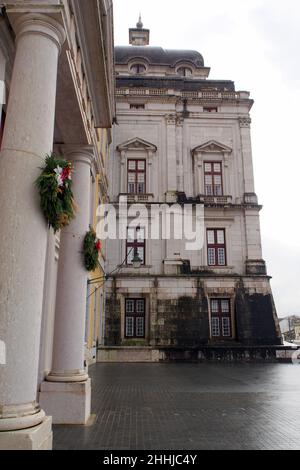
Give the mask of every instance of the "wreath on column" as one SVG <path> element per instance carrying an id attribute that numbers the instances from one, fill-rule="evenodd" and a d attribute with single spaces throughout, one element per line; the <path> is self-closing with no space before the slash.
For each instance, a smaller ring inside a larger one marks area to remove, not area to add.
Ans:
<path id="1" fill-rule="evenodd" d="M 89 231 L 85 235 L 83 246 L 84 262 L 85 267 L 89 272 L 94 271 L 99 267 L 99 253 L 101 250 L 101 241 L 97 238 L 96 233 L 94 229 L 90 227 Z"/>
<path id="2" fill-rule="evenodd" d="M 46 155 L 45 166 L 36 182 L 39 192 L 41 209 L 48 223 L 49 227 L 52 227 L 55 233 L 70 223 L 75 217 L 75 206 L 72 188 L 72 164 L 64 159 L 51 154 L 47 156 Z"/>

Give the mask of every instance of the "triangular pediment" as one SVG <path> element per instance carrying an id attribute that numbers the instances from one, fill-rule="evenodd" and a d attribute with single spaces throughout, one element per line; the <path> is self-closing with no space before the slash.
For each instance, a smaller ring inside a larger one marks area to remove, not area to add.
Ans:
<path id="1" fill-rule="evenodd" d="M 192 153 L 194 154 L 199 153 L 231 153 L 232 149 L 229 147 L 225 145 L 214 140 L 211 140 L 195 148 Z"/>
<path id="2" fill-rule="evenodd" d="M 121 144 L 117 147 L 117 150 L 121 152 L 124 151 L 141 151 L 139 150 L 145 151 L 149 151 L 156 152 L 158 148 L 154 145 L 140 138 L 133 138 Z"/>

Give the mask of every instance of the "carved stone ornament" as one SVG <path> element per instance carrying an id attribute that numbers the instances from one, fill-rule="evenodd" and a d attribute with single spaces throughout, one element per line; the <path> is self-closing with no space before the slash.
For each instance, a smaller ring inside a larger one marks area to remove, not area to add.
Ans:
<path id="1" fill-rule="evenodd" d="M 240 129 L 241 128 L 250 128 L 251 124 L 251 118 L 239 118 Z"/>

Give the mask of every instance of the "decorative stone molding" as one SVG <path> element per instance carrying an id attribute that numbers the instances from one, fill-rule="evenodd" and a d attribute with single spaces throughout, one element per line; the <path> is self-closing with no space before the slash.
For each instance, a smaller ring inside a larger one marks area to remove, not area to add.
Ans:
<path id="1" fill-rule="evenodd" d="M 179 114 L 178 116 L 177 114 L 176 120 L 176 124 L 178 127 L 183 126 L 184 120 L 183 116 L 181 115 L 183 114 Z"/>
<path id="2" fill-rule="evenodd" d="M 125 142 L 117 146 L 116 150 L 120 153 L 121 167 L 121 173 L 120 177 L 121 181 L 121 193 L 126 193 L 126 180 L 127 176 L 126 169 L 127 160 L 130 158 L 134 158 L 138 157 L 142 153 L 147 162 L 149 169 L 147 172 L 147 180 L 146 184 L 148 189 L 148 193 L 152 193 L 152 174 L 151 167 L 153 164 L 153 157 L 157 152 L 157 148 L 155 145 L 144 140 L 136 137 Z"/>
<path id="3" fill-rule="evenodd" d="M 214 140 L 211 140 L 193 149 L 192 152 L 193 156 L 197 154 L 208 153 L 217 153 L 228 154 L 232 153 L 232 148 L 229 147 L 225 145 Z"/>
<path id="4" fill-rule="evenodd" d="M 126 152 L 131 151 L 138 151 L 143 150 L 141 151 L 151 152 L 152 154 L 157 152 L 157 147 L 154 145 L 142 139 L 138 138 L 134 138 L 121 144 L 117 147 L 117 151 L 121 152 L 121 156 L 125 156 Z"/>
<path id="5" fill-rule="evenodd" d="M 174 114 L 169 114 L 165 116 L 166 124 L 169 125 L 176 125 L 177 121 L 177 116 Z"/>
<path id="6" fill-rule="evenodd" d="M 251 118 L 250 118 L 242 117 L 244 118 L 239 118 L 239 122 L 240 128 L 250 128 L 251 126 Z"/>
<path id="7" fill-rule="evenodd" d="M 208 158 L 217 154 L 217 159 L 221 161 L 226 169 L 228 168 L 230 162 L 229 157 L 232 153 L 232 148 L 215 140 L 210 140 L 194 148 L 191 152 L 195 162 L 195 166 L 197 167 L 197 171 L 195 175 L 195 188 L 198 194 L 204 193 L 203 182 L 204 178 L 203 173 L 203 162 Z M 231 190 L 227 173 L 223 175 L 224 181 L 224 191 L 229 195 Z"/>

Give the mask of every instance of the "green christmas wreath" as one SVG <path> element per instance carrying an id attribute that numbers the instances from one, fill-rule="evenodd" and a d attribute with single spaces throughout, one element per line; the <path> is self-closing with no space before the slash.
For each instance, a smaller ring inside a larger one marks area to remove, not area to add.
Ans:
<path id="1" fill-rule="evenodd" d="M 86 234 L 84 240 L 83 252 L 84 256 L 84 263 L 85 267 L 89 272 L 94 271 L 99 267 L 99 253 L 101 250 L 101 241 L 97 239 L 96 232 L 91 228 Z"/>
<path id="2" fill-rule="evenodd" d="M 55 233 L 70 223 L 75 217 L 75 206 L 72 188 L 72 164 L 64 159 L 51 154 L 46 156 L 45 165 L 40 176 L 36 182 L 39 191 L 41 203 L 40 203 L 42 211 L 49 226 L 53 228 Z"/>

